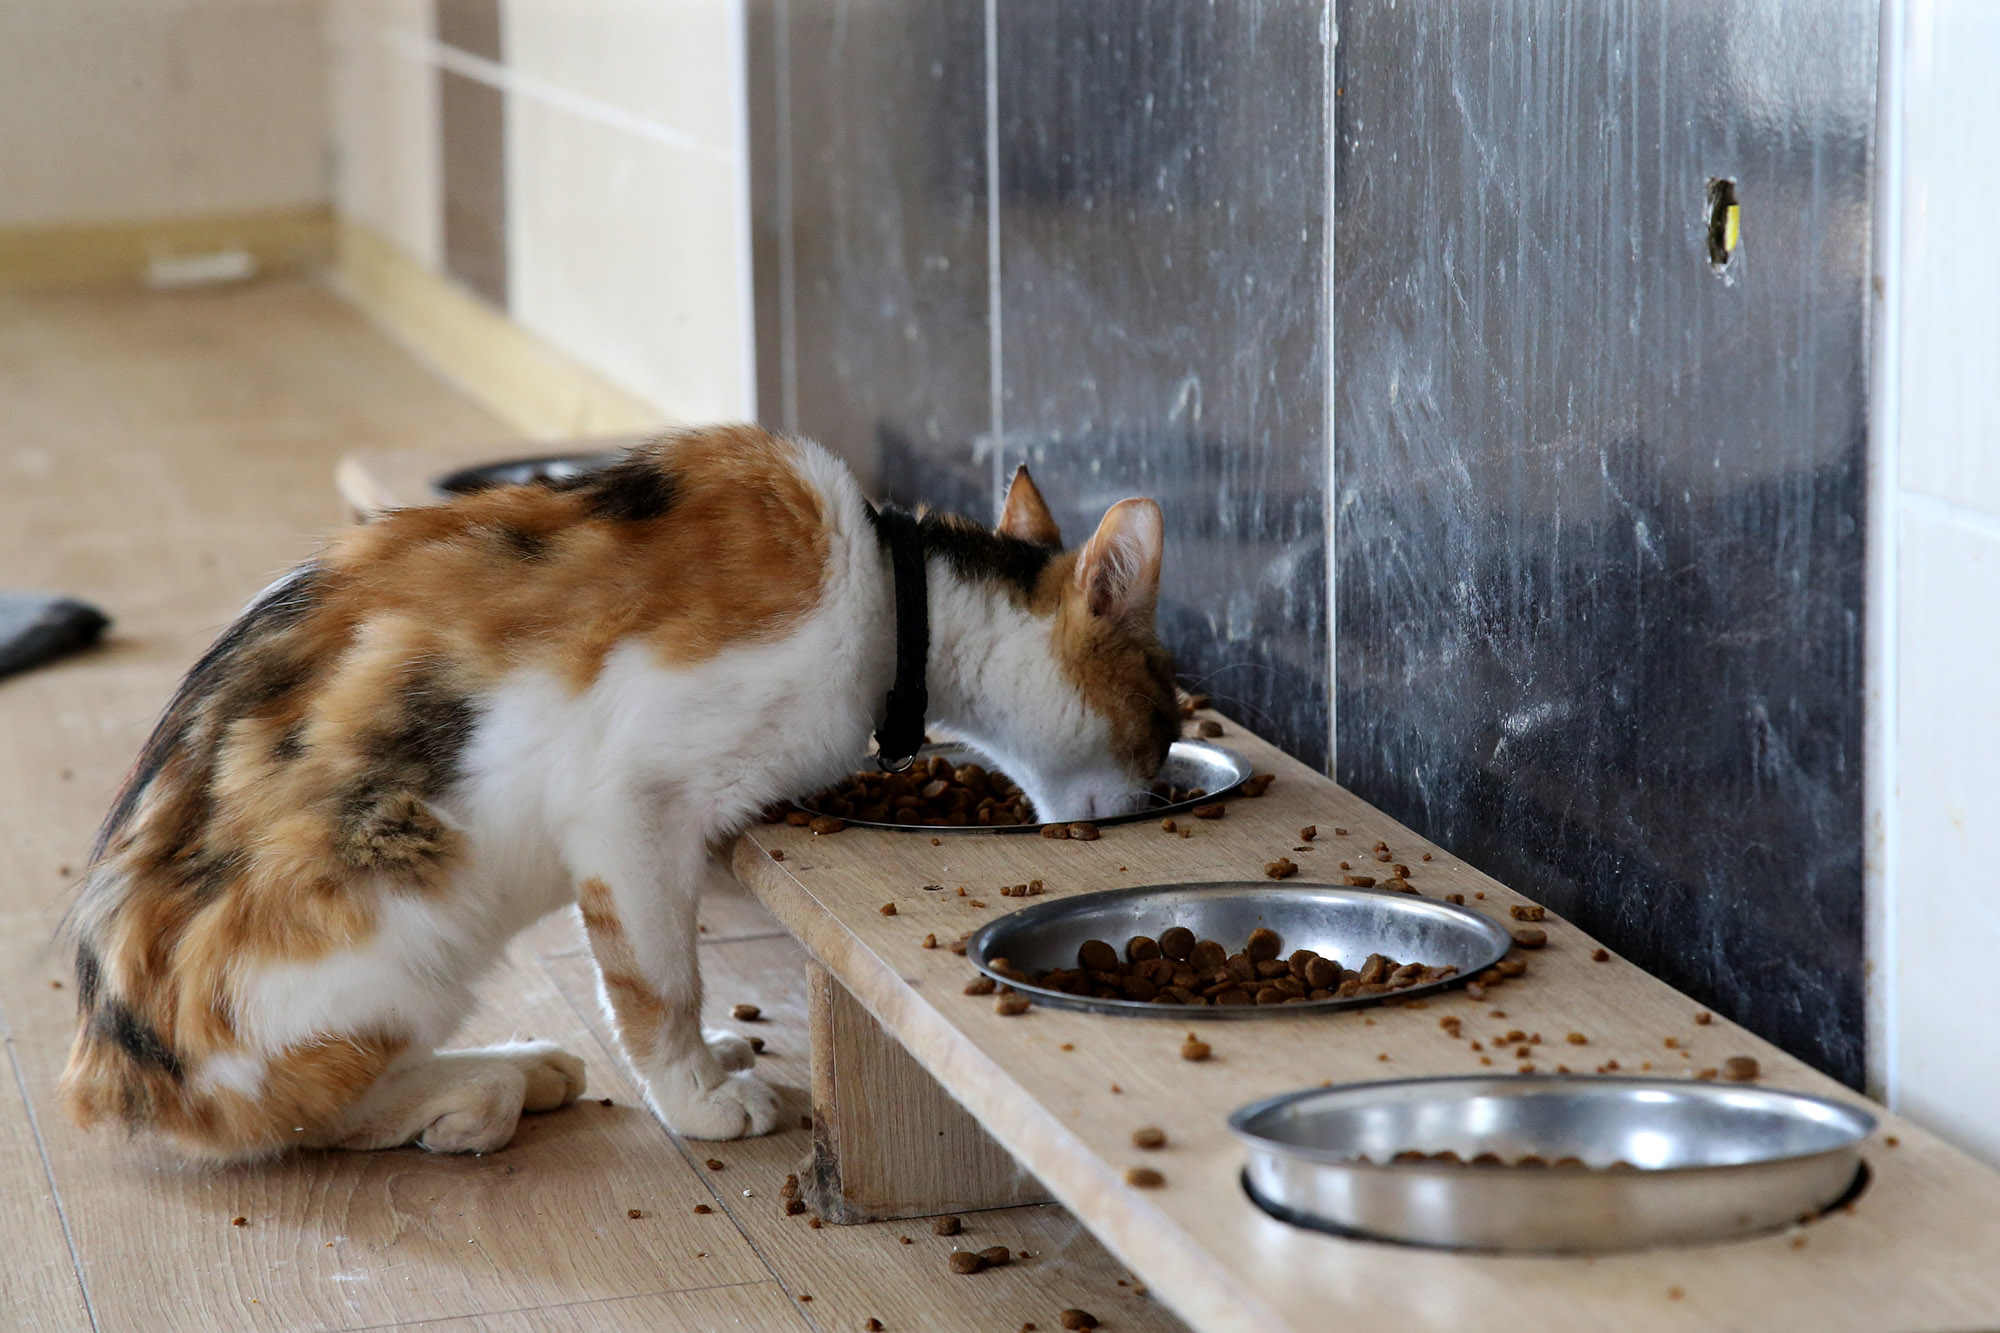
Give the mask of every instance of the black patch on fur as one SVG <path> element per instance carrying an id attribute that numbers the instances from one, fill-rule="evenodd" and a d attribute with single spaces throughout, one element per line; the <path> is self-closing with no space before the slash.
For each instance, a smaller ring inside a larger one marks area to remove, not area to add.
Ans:
<path id="1" fill-rule="evenodd" d="M 277 646 L 244 652 L 234 667 L 217 707 L 223 720 L 234 720 L 276 702 L 310 681 L 314 673 L 314 666 Z"/>
<path id="2" fill-rule="evenodd" d="M 472 697 L 447 685 L 433 667 L 419 665 L 400 688 L 395 722 L 362 740 L 369 767 L 340 792 L 336 814 L 345 856 L 353 865 L 373 866 L 415 862 L 442 854 L 446 832 L 423 802 L 449 790 L 461 776 L 464 750 L 472 738 L 481 714 Z"/>
<path id="3" fill-rule="evenodd" d="M 248 857 L 241 849 L 213 853 L 204 847 L 185 863 L 181 877 L 183 886 L 189 890 L 197 903 L 207 903 L 220 895 L 245 867 Z"/>
<path id="4" fill-rule="evenodd" d="M 92 852 L 93 862 L 101 858 L 107 846 L 129 821 L 144 794 L 171 755 L 182 745 L 203 704 L 224 689 L 240 658 L 253 646 L 261 644 L 297 625 L 317 604 L 322 568 L 315 562 L 308 562 L 268 589 L 219 637 L 187 673 L 151 735 L 101 827 Z M 288 679 L 286 671 L 273 671 L 264 678 L 266 688 Z"/>
<path id="5" fill-rule="evenodd" d="M 962 579 L 989 579 L 1018 588 L 1025 595 L 1032 595 L 1044 570 L 1059 553 L 1056 548 L 997 532 L 955 515 L 925 513 L 918 522 L 926 551 L 942 557 Z"/>
<path id="6" fill-rule="evenodd" d="M 479 721 L 479 710 L 470 695 L 447 686 L 433 669 L 420 668 L 406 681 L 400 693 L 398 719 L 392 727 L 369 738 L 366 747 L 372 765 L 365 784 L 376 794 L 398 789 L 412 791 L 428 799 L 454 786 L 460 775 L 463 753 Z"/>
<path id="7" fill-rule="evenodd" d="M 179 1057 L 165 1042 L 157 1030 L 121 1000 L 107 1000 L 96 1021 L 97 1030 L 120 1049 L 133 1063 L 143 1068 L 163 1072 L 177 1081 L 183 1077 L 183 1066 Z"/>
<path id="8" fill-rule="evenodd" d="M 273 744 L 270 752 L 273 762 L 283 764 L 296 760 L 305 753 L 304 731 L 305 723 L 301 721 L 292 724 Z"/>
<path id="9" fill-rule="evenodd" d="M 677 497 L 678 485 L 672 474 L 652 455 L 644 451 L 631 453 L 607 467 L 542 483 L 554 490 L 579 494 L 591 517 L 630 522 L 646 521 L 659 518 L 671 508 Z"/>
<path id="10" fill-rule="evenodd" d="M 496 530 L 496 535 L 507 553 L 517 559 L 533 562 L 544 558 L 550 553 L 551 544 L 548 538 L 511 524 L 502 524 Z"/>
<path id="11" fill-rule="evenodd" d="M 78 944 L 75 959 L 76 979 L 79 1008 L 87 1013 L 95 1007 L 101 985 L 102 975 L 101 963 L 95 950 L 87 942 Z"/>

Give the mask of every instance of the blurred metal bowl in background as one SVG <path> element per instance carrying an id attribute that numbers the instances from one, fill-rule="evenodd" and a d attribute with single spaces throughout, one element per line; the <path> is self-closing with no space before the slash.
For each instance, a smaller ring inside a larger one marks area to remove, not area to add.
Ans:
<path id="1" fill-rule="evenodd" d="M 464 495 L 498 486 L 540 481 L 565 480 L 609 465 L 622 456 L 622 449 L 602 449 L 591 452 L 579 452 L 504 460 L 461 468 L 435 478 L 431 486 L 441 496 Z"/>

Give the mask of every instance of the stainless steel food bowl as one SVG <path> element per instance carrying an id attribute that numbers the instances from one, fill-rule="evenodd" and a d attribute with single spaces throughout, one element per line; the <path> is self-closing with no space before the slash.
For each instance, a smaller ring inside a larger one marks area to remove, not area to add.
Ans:
<path id="1" fill-rule="evenodd" d="M 431 483 L 435 491 L 444 496 L 467 494 L 498 486 L 548 480 L 563 480 L 607 466 L 622 457 L 622 451 L 614 449 L 512 459 L 461 468 L 438 477 Z"/>
<path id="2" fill-rule="evenodd" d="M 1235 751 L 1203 741 L 1182 739 L 1172 743 L 1166 763 L 1156 779 L 1178 787 L 1204 789 L 1204 797 L 1173 803 L 1161 802 L 1128 815 L 1096 818 L 1089 822 L 1103 826 L 1167 817 L 1231 794 L 1253 773 L 1248 761 Z M 980 825 L 933 825 L 880 822 L 841 817 L 852 827 L 924 833 L 932 836 L 957 833 L 1035 833 L 1047 825 L 1041 823 L 996 826 Z M 987 758 L 968 747 L 950 744 L 927 745 L 919 754 L 919 761 L 940 755 L 956 766 L 971 763 L 989 765 Z M 821 813 L 810 798 L 797 804 L 811 813 Z"/>
<path id="3" fill-rule="evenodd" d="M 1109 1014 L 1184 1019 L 1243 1019 L 1291 1016 L 1370 1006 L 1390 999 L 1415 997 L 1465 982 L 1503 957 L 1512 943 L 1507 929 L 1475 912 L 1434 900 L 1383 891 L 1263 881 L 1140 886 L 1051 899 L 998 918 L 970 935 L 965 957 L 984 972 L 1047 1005 Z M 1123 999 L 1096 999 L 1011 980 L 992 970 L 991 961 L 1000 958 L 1026 973 L 1076 966 L 1078 946 L 1095 937 L 1120 948 L 1136 934 L 1155 937 L 1175 924 L 1238 950 L 1257 927 L 1272 929 L 1282 938 L 1281 955 L 1307 948 L 1352 968 L 1372 953 L 1434 966 L 1457 966 L 1458 975 L 1382 994 L 1275 1006 L 1166 1005 Z"/>
<path id="4" fill-rule="evenodd" d="M 1876 1126 L 1870 1114 L 1843 1102 L 1753 1087 L 1697 1082 L 1582 1076 L 1425 1077 L 1288 1093 L 1248 1105 L 1231 1116 L 1230 1127 L 1250 1148 L 1244 1180 L 1252 1198 L 1272 1214 L 1307 1227 L 1434 1246 L 1497 1251 L 1590 1252 L 1728 1239 L 1777 1228 L 1821 1211 L 1855 1187 L 1860 1169 L 1859 1145 Z M 1404 1151 L 1496 1155 L 1509 1164 L 1531 1154 L 1548 1162 L 1577 1157 L 1585 1166 L 1462 1165 L 1391 1160 Z"/>

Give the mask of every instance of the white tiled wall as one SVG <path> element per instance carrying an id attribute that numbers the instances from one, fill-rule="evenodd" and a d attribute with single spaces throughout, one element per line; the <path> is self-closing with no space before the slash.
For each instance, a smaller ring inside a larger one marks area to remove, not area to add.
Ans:
<path id="1" fill-rule="evenodd" d="M 1876 520 L 1890 529 L 1877 588 L 1882 716 L 1875 727 L 1882 843 L 1872 955 L 1876 989 L 1875 1073 L 1894 1107 L 2000 1165 L 2000 1016 L 1987 981 L 2000 954 L 2000 248 L 1994 244 L 1995 217 L 2000 215 L 2000 156 L 1991 130 L 2000 120 L 2000 7 L 1983 0 L 1903 0 L 1890 6 L 1892 75 L 1883 141 L 1886 323 L 1877 349 L 1885 364 L 1877 382 L 1883 475 Z"/>
<path id="2" fill-rule="evenodd" d="M 511 303 L 516 320 L 621 386 L 687 420 L 737 419 L 752 414 L 744 349 L 750 311 L 738 300 L 744 231 L 735 200 L 736 164 L 716 154 L 688 150 L 530 97 L 515 96 L 508 102 L 508 190 Z"/>
<path id="3" fill-rule="evenodd" d="M 582 95 L 644 121 L 657 131 L 683 136 L 721 156 L 735 153 L 733 108 L 737 77 L 730 58 L 737 5 L 712 0 L 503 0 L 505 41 L 510 69 L 524 82 Z"/>
<path id="4" fill-rule="evenodd" d="M 503 90 L 506 105 L 507 313 L 531 333 L 676 420 L 737 419 L 755 414 L 741 0 L 500 0 L 504 58 L 499 64 L 444 48 L 435 39 L 427 0 L 334 0 L 336 201 L 341 212 L 385 236 L 433 272 L 442 272 L 441 163 L 435 82 L 438 66 Z"/>
<path id="5" fill-rule="evenodd" d="M 437 77 L 432 61 L 432 7 L 428 0 L 337 0 L 329 17 L 334 194 L 343 215 L 371 228 L 434 273 L 443 269 Z"/>
<path id="6" fill-rule="evenodd" d="M 327 203 L 325 56 L 319 0 L 19 0 L 0 5 L 0 226 L 133 221 L 305 208 Z"/>
<path id="7" fill-rule="evenodd" d="M 2000 1163 L 2000 1013 L 1985 982 L 2000 955 L 2000 703 L 2000 517 L 1912 496 L 1906 499 L 1902 513 L 1898 707 L 1900 815 L 1895 953 L 1898 1029 L 1892 1087 L 1897 1109 Z"/>

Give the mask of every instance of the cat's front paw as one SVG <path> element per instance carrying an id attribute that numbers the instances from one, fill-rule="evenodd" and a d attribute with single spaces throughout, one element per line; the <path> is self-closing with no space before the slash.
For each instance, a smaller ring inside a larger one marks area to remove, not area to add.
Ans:
<path id="1" fill-rule="evenodd" d="M 749 1041 L 741 1036 L 722 1029 L 704 1029 L 703 1034 L 704 1041 L 710 1052 L 725 1070 L 734 1072 L 749 1069 L 754 1065 L 756 1057 L 755 1052 Z"/>
<path id="2" fill-rule="evenodd" d="M 690 1139 L 725 1140 L 766 1134 L 777 1126 L 780 1110 L 776 1093 L 752 1073 L 742 1071 L 731 1073 L 717 1085 L 671 1101 L 654 1093 L 654 1108 L 670 1129 Z"/>

